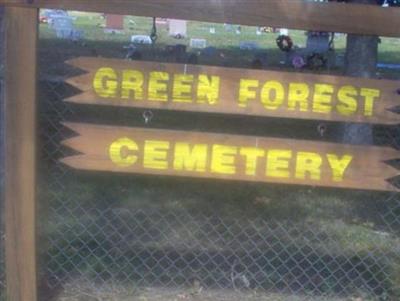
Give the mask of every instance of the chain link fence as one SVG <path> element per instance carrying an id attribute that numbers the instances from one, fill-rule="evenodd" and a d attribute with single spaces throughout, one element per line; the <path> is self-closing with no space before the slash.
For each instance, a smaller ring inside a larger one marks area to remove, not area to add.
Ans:
<path id="1" fill-rule="evenodd" d="M 62 100 L 79 92 L 65 83 L 65 79 L 83 72 L 65 64 L 66 60 L 81 56 L 98 56 L 124 59 L 126 55 L 124 36 L 103 34 L 98 15 L 80 15 L 85 38 L 75 41 L 59 39 L 47 25 L 42 25 L 39 54 L 39 178 L 38 195 L 40 212 L 39 255 L 41 301 L 58 295 L 58 300 L 207 300 L 400 300 L 400 199 L 398 194 L 261 184 L 235 183 L 164 177 L 133 176 L 76 171 L 66 167 L 58 161 L 72 152 L 60 143 L 73 134 L 61 125 L 64 120 L 103 124 L 190 130 L 330 141 L 338 141 L 343 135 L 343 125 L 327 123 L 327 136 L 319 136 L 317 122 L 234 117 L 202 114 L 154 111 L 152 120 L 148 125 L 143 118 L 143 110 L 73 105 Z M 250 67 L 253 53 L 216 45 L 224 55 L 204 59 L 206 64 Z M 162 61 L 181 60 L 174 54 L 170 58 L 162 50 L 172 40 L 164 40 L 167 31 L 160 29 L 158 45 L 141 52 L 141 59 Z M 400 135 L 397 127 L 373 127 L 375 144 L 397 147 Z M 151 19 L 131 18 L 125 22 L 136 32 L 150 27 Z M 268 50 L 272 67 L 280 67 L 279 50 Z M 198 33 L 211 25 L 192 22 L 189 29 Z M 2 248 L 0 248 L 0 291 L 2 284 Z M 265 39 L 274 39 L 274 34 L 265 34 Z M 242 27 L 243 34 L 253 29 Z M 222 25 L 212 25 L 222 31 Z"/>

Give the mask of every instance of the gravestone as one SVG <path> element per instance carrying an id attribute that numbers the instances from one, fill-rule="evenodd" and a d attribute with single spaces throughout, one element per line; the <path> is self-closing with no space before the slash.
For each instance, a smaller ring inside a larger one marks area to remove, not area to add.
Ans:
<path id="1" fill-rule="evenodd" d="M 51 25 L 54 30 L 55 30 L 57 38 L 63 39 L 67 39 L 75 41 L 81 40 L 83 37 L 83 30 L 76 30 L 74 27 L 72 18 L 68 16 L 58 16 L 60 17 L 55 17 L 52 21 Z"/>
<path id="2" fill-rule="evenodd" d="M 225 22 L 224 26 L 225 30 L 229 32 L 233 31 L 233 25 L 231 24 L 226 24 Z"/>
<path id="3" fill-rule="evenodd" d="M 114 33 L 112 34 L 119 33 L 123 33 L 124 29 L 124 16 L 120 15 L 108 14 L 107 13 L 105 17 L 106 19 L 106 26 L 104 30 L 105 33 Z"/>
<path id="4" fill-rule="evenodd" d="M 206 39 L 191 39 L 190 42 L 190 47 L 192 48 L 203 49 L 207 47 L 207 43 Z"/>
<path id="5" fill-rule="evenodd" d="M 161 26 L 167 26 L 168 24 L 168 19 L 162 18 L 156 18 L 156 25 Z"/>
<path id="6" fill-rule="evenodd" d="M 236 34 L 240 35 L 242 33 L 242 29 L 240 25 L 238 26 L 237 26 L 236 30 Z"/>
<path id="7" fill-rule="evenodd" d="M 152 44 L 152 40 L 151 40 L 150 36 L 144 35 L 134 35 L 132 36 L 131 37 L 131 43 L 136 44 L 145 44 L 147 45 Z"/>
<path id="8" fill-rule="evenodd" d="M 52 27 L 55 29 L 57 37 L 63 39 L 68 39 L 72 36 L 74 28 L 72 19 L 69 17 L 63 17 L 59 16 L 61 17 L 55 17 L 52 21 Z"/>
<path id="9" fill-rule="evenodd" d="M 179 37 L 183 38 L 186 37 L 187 33 L 187 21 L 181 20 L 170 19 L 169 22 L 169 35 L 175 37 Z"/>
<path id="10" fill-rule="evenodd" d="M 289 30 L 285 28 L 281 28 L 280 27 L 279 32 L 280 35 L 284 35 L 288 36 L 289 34 Z"/>
<path id="11" fill-rule="evenodd" d="M 242 41 L 241 43 L 240 41 L 239 48 L 242 50 L 255 50 L 259 49 L 259 47 L 258 43 L 251 41 Z"/>
<path id="12" fill-rule="evenodd" d="M 329 33 L 325 32 L 311 32 L 311 31 L 307 33 L 307 37 L 306 48 L 309 52 L 314 53 L 318 53 L 322 54 L 327 52 L 330 48 L 329 43 Z"/>

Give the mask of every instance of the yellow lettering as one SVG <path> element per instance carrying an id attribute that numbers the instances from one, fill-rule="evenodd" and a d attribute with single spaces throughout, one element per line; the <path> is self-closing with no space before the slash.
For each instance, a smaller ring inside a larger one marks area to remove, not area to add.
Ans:
<path id="1" fill-rule="evenodd" d="M 331 104 L 332 98 L 332 94 L 334 90 L 332 85 L 324 84 L 315 84 L 313 103 L 313 112 L 320 113 L 330 113 L 332 109 Z"/>
<path id="2" fill-rule="evenodd" d="M 289 84 L 288 105 L 288 109 L 293 111 L 297 109 L 299 105 L 299 111 L 303 112 L 307 112 L 309 108 L 308 98 L 310 93 L 308 85 L 303 83 L 291 83 Z"/>
<path id="3" fill-rule="evenodd" d="M 358 105 L 355 97 L 359 96 L 356 88 L 352 86 L 348 85 L 349 86 L 344 86 L 339 89 L 338 94 L 338 99 L 339 103 L 337 106 L 337 111 L 341 114 L 347 116 L 354 114 L 357 110 Z"/>
<path id="4" fill-rule="evenodd" d="M 122 84 L 121 89 L 122 89 L 121 94 L 121 98 L 124 99 L 129 99 L 131 98 L 135 100 L 142 100 L 143 98 L 143 90 L 144 78 L 143 74 L 139 71 L 133 70 L 124 70 L 122 74 L 123 74 Z M 133 97 L 131 97 L 131 92 L 133 92 Z"/>
<path id="5" fill-rule="evenodd" d="M 148 87 L 148 94 L 149 100 L 154 101 L 160 101 L 165 102 L 169 99 L 167 94 L 168 90 L 168 86 L 169 74 L 165 72 L 150 72 L 150 75 Z"/>
<path id="6" fill-rule="evenodd" d="M 270 150 L 267 154 L 267 162 L 266 175 L 271 177 L 280 178 L 288 178 L 290 177 L 289 166 L 290 161 L 289 161 L 292 157 L 292 151 L 288 150 Z"/>
<path id="7" fill-rule="evenodd" d="M 192 102 L 192 94 L 193 75 L 181 74 L 177 74 L 174 76 L 173 93 L 173 101 L 178 102 Z"/>
<path id="8" fill-rule="evenodd" d="M 182 170 L 202 172 L 206 171 L 207 158 L 208 152 L 208 146 L 204 144 L 196 144 L 191 149 L 189 143 L 176 143 L 175 147 L 174 166 L 174 170 Z"/>
<path id="9" fill-rule="evenodd" d="M 313 180 L 320 180 L 321 178 L 321 171 L 322 159 L 320 155 L 316 153 L 306 152 L 300 152 L 297 154 L 296 171 L 295 176 L 299 179 L 306 179 L 307 172 L 309 174 L 309 178 Z"/>
<path id="10" fill-rule="evenodd" d="M 166 141 L 161 141 L 149 140 L 145 141 L 144 150 L 144 159 L 143 163 L 145 168 L 156 169 L 164 170 L 168 168 L 167 155 L 168 155 L 167 151 L 169 150 L 170 143 Z"/>
<path id="11" fill-rule="evenodd" d="M 211 171 L 215 173 L 226 174 L 236 174 L 235 160 L 235 156 L 237 153 L 237 147 L 232 146 L 218 145 L 213 145 L 212 154 Z"/>
<path id="12" fill-rule="evenodd" d="M 93 87 L 97 95 L 101 97 L 108 98 L 115 98 L 117 95 L 118 84 L 117 79 L 117 74 L 115 70 L 111 68 L 100 68 L 96 73 L 94 77 L 93 83 Z"/>
<path id="13" fill-rule="evenodd" d="M 333 154 L 327 154 L 328 161 L 330 166 L 332 170 L 332 180 L 338 182 L 339 182 L 343 181 L 343 177 L 345 172 L 353 158 L 351 155 L 344 155 L 340 160 L 337 155 Z"/>
<path id="14" fill-rule="evenodd" d="M 239 106 L 242 107 L 247 107 L 248 103 L 248 101 L 253 100 L 256 98 L 256 91 L 250 89 L 258 88 L 259 84 L 259 80 L 255 80 L 241 79 L 240 83 L 239 94 Z"/>
<path id="15" fill-rule="evenodd" d="M 245 173 L 250 176 L 255 176 L 256 174 L 258 159 L 259 157 L 263 157 L 265 155 L 265 151 L 261 149 L 257 148 L 253 148 L 249 147 L 251 148 L 241 148 L 240 153 L 240 154 L 246 158 Z"/>
<path id="16" fill-rule="evenodd" d="M 270 110 L 275 110 L 279 108 L 283 103 L 285 95 L 285 93 L 283 85 L 277 81 L 270 81 L 266 82 L 261 91 L 261 100 L 264 105 L 264 107 Z M 273 94 L 273 96 L 270 95 Z"/>
<path id="17" fill-rule="evenodd" d="M 377 99 L 374 99 L 380 97 L 380 90 L 372 89 L 362 88 L 360 94 L 362 96 L 365 98 L 364 109 L 364 115 L 367 116 L 372 116 L 374 111 L 374 101 Z"/>
<path id="18" fill-rule="evenodd" d="M 198 78 L 198 82 L 197 99 L 199 103 L 207 103 L 213 105 L 217 104 L 219 101 L 220 78 L 217 76 L 211 76 L 210 78 L 206 75 L 200 74 Z"/>
<path id="19" fill-rule="evenodd" d="M 132 140 L 128 138 L 122 138 L 115 141 L 110 145 L 109 150 L 109 156 L 112 162 L 119 166 L 123 167 L 127 167 L 132 165 L 136 163 L 137 159 L 137 156 L 128 153 L 139 150 L 138 149 L 138 147 L 136 143 Z"/>

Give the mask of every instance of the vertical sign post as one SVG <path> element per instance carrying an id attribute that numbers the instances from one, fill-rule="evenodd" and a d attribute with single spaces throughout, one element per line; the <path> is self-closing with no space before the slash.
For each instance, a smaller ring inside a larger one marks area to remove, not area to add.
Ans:
<path id="1" fill-rule="evenodd" d="M 5 168 L 5 210 L 6 232 L 6 264 L 7 300 L 14 301 L 37 301 L 36 276 L 35 226 L 35 185 L 36 103 L 36 54 L 38 27 L 38 9 L 6 7 L 6 42 L 5 61 L 6 65 L 5 80 L 6 157 Z"/>

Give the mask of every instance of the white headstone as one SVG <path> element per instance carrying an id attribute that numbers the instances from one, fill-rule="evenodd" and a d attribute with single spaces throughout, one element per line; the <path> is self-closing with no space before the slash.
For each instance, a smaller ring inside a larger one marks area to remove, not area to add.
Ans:
<path id="1" fill-rule="evenodd" d="M 187 33 L 187 21 L 181 20 L 170 19 L 169 22 L 169 35 L 175 37 L 179 36 L 182 37 L 186 37 Z"/>
<path id="2" fill-rule="evenodd" d="M 65 16 L 57 16 L 59 17 L 54 17 L 52 20 L 52 27 L 56 30 L 62 29 L 67 30 L 72 30 L 73 28 L 73 22 L 72 18 Z"/>
<path id="3" fill-rule="evenodd" d="M 213 27 L 211 27 L 209 31 L 211 35 L 212 34 L 215 34 L 216 33 L 216 29 Z"/>
<path id="4" fill-rule="evenodd" d="M 152 44 L 152 40 L 151 40 L 150 36 L 144 35 L 134 35 L 132 36 L 131 37 L 131 42 L 134 44 Z"/>
<path id="5" fill-rule="evenodd" d="M 233 31 L 233 26 L 234 25 L 225 23 L 224 26 L 225 30 L 228 31 Z"/>
<path id="6" fill-rule="evenodd" d="M 56 31 L 56 35 L 58 38 L 65 39 L 69 39 L 74 40 L 75 32 L 74 34 L 75 31 L 72 18 L 64 16 L 60 16 L 52 19 L 52 28 Z"/>
<path id="7" fill-rule="evenodd" d="M 279 35 L 284 35 L 288 36 L 289 34 L 289 30 L 285 28 L 280 28 L 279 33 L 281 34 Z"/>
<path id="8" fill-rule="evenodd" d="M 190 42 L 190 47 L 193 48 L 203 49 L 207 47 L 207 41 L 204 39 L 191 39 Z"/>

